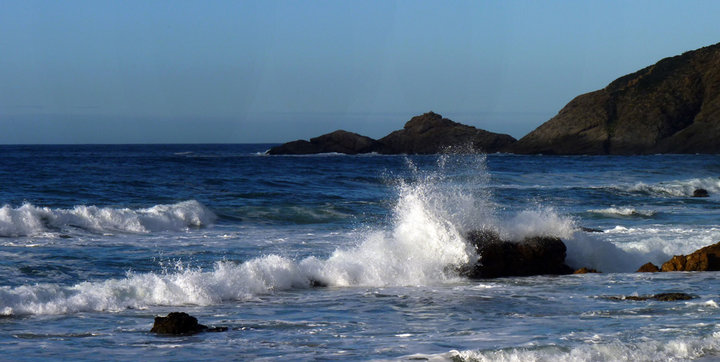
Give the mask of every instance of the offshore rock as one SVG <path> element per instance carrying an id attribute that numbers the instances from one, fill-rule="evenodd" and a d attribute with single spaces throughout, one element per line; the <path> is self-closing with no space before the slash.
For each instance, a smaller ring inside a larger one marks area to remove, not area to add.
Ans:
<path id="1" fill-rule="evenodd" d="M 513 137 L 505 134 L 498 134 L 455 122 L 431 111 L 422 115 L 414 117 L 405 124 L 403 129 L 395 131 L 379 140 L 383 147 L 380 153 L 391 154 L 428 154 L 441 153 L 452 147 L 471 147 L 468 151 L 494 153 L 516 141 Z"/>
<path id="2" fill-rule="evenodd" d="M 353 154 L 377 152 L 381 149 L 381 144 L 377 141 L 371 138 L 354 133 L 341 130 L 310 139 L 310 141 L 300 140 L 295 141 L 271 148 L 267 153 L 273 155 L 333 153 Z"/>
<path id="3" fill-rule="evenodd" d="M 573 274 L 581 274 L 596 273 L 600 273 L 598 270 L 590 268 L 585 267 L 581 267 L 583 268 L 578 269 L 573 272 Z"/>
<path id="4" fill-rule="evenodd" d="M 693 193 L 693 197 L 709 197 L 709 194 L 707 190 L 702 188 L 697 188 L 699 189 L 695 189 Z"/>
<path id="5" fill-rule="evenodd" d="M 202 332 L 220 332 L 227 331 L 227 327 L 219 327 L 209 328 L 205 325 L 199 324 L 196 318 L 183 312 L 171 312 L 165 317 L 159 316 L 155 317 L 154 324 L 150 332 L 159 334 L 170 335 L 190 335 Z"/>
<path id="6" fill-rule="evenodd" d="M 650 262 L 648 262 L 640 267 L 636 272 L 651 272 L 649 273 L 659 272 L 661 271 L 659 267 L 654 264 Z"/>
<path id="7" fill-rule="evenodd" d="M 670 260 L 664 263 L 661 268 L 662 272 L 677 271 L 720 271 L 720 242 L 712 245 L 702 248 L 688 255 L 676 255 Z"/>
<path id="8" fill-rule="evenodd" d="M 639 154 L 666 153 L 720 153 L 720 94 L 720 43 L 661 60 L 656 64 L 617 79 L 603 89 L 578 96 L 569 103 L 554 117 L 505 150 L 509 152 L 528 154 Z"/>
<path id="9" fill-rule="evenodd" d="M 501 240 L 497 233 L 490 231 L 474 231 L 467 235 L 468 242 L 474 246 L 479 257 L 474 263 L 460 269 L 460 275 L 476 279 L 515 276 L 550 275 L 570 274 L 574 271 L 565 264 L 566 246 L 560 239 L 553 237 L 531 237 L 518 241 L 507 241 Z"/>
<path id="10" fill-rule="evenodd" d="M 430 112 L 413 118 L 405 124 L 404 128 L 393 132 L 379 140 L 346 131 L 340 130 L 308 140 L 297 140 L 274 147 L 266 152 L 271 155 L 289 155 L 327 153 L 359 154 L 375 152 L 385 154 L 431 154 L 452 151 L 454 147 L 461 151 L 494 153 L 516 141 L 513 137 L 505 134 L 497 134 L 466 125 L 454 122 L 435 113 Z"/>

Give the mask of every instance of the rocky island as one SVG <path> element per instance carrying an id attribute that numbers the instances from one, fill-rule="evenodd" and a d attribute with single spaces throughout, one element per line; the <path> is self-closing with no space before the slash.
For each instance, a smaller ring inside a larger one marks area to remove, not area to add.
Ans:
<path id="1" fill-rule="evenodd" d="M 470 147 L 473 151 L 492 153 L 497 152 L 516 141 L 513 137 L 505 134 L 499 134 L 490 132 L 449 120 L 433 112 L 427 113 L 414 117 L 406 123 L 403 129 L 395 131 L 378 140 L 350 132 L 340 130 L 308 140 L 299 140 L 287 143 L 271 148 L 267 153 L 272 155 L 289 154 L 306 154 L 329 153 L 333 152 L 348 154 L 376 153 L 385 154 L 432 154 L 441 152 L 450 147 Z"/>
<path id="2" fill-rule="evenodd" d="M 311 139 L 294 141 L 270 149 L 267 154 L 309 154 L 334 152 L 348 154 L 375 153 L 386 154 L 430 154 L 444 151 L 449 147 L 470 146 L 473 151 L 492 153 L 501 152 L 524 154 L 620 154 L 689 153 L 720 153 L 720 83 L 720 43 L 664 59 L 653 65 L 617 79 L 602 89 L 578 96 L 569 103 L 554 117 L 518 141 L 509 135 L 490 132 L 451 121 L 433 112 L 414 117 L 400 129 L 378 140 L 341 130 Z"/>

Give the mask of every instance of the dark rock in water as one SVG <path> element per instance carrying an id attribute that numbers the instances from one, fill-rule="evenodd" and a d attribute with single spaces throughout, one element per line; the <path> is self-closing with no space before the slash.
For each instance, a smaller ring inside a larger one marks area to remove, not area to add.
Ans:
<path id="1" fill-rule="evenodd" d="M 271 148 L 267 153 L 272 155 L 291 154 L 304 154 L 333 153 L 354 154 L 375 152 L 380 150 L 381 146 L 379 142 L 371 138 L 354 133 L 340 130 L 311 139 L 310 141 L 300 140 L 287 143 Z"/>
<path id="2" fill-rule="evenodd" d="M 551 275 L 570 274 L 574 271 L 565 264 L 566 246 L 560 239 L 553 237 L 529 237 L 517 242 L 501 240 L 496 232 L 489 231 L 475 231 L 468 234 L 467 241 L 476 248 L 479 258 L 475 263 L 460 269 L 460 274 L 470 278 L 490 278 L 510 276 Z"/>
<path id="3" fill-rule="evenodd" d="M 506 149 L 506 151 L 515 153 L 572 154 L 641 154 L 664 153 L 720 153 L 720 93 L 720 43 L 665 59 L 636 72 L 617 79 L 603 89 L 578 96 L 569 103 L 554 117 Z"/>
<path id="4" fill-rule="evenodd" d="M 468 151 L 493 153 L 514 142 L 514 138 L 508 135 L 493 133 L 470 126 L 454 122 L 433 112 L 429 112 L 422 115 L 414 117 L 406 123 L 402 130 L 394 131 L 378 141 L 384 146 L 380 153 L 391 154 L 429 154 L 445 152 L 448 147 L 471 147 Z"/>
<path id="5" fill-rule="evenodd" d="M 712 245 L 702 248 L 688 255 L 676 255 L 670 260 L 664 263 L 661 268 L 662 272 L 677 271 L 720 271 L 720 242 Z"/>
<path id="6" fill-rule="evenodd" d="M 601 273 L 595 269 L 584 267 L 574 271 L 573 274 L 579 274 L 596 273 Z"/>
<path id="7" fill-rule="evenodd" d="M 650 272 L 652 273 L 661 271 L 659 267 L 652 263 L 648 262 L 640 267 L 636 272 Z"/>
<path id="8" fill-rule="evenodd" d="M 693 191 L 693 197 L 709 197 L 709 194 L 707 190 L 705 189 L 699 188 Z"/>
<path id="9" fill-rule="evenodd" d="M 594 233 L 603 233 L 604 231 L 600 229 L 591 228 L 585 227 L 581 227 L 581 229 L 583 232 Z"/>
<path id="10" fill-rule="evenodd" d="M 507 134 L 497 134 L 466 125 L 454 122 L 435 113 L 431 112 L 414 117 L 406 123 L 403 129 L 393 132 L 380 140 L 376 140 L 362 135 L 340 130 L 308 140 L 298 140 L 271 148 L 267 153 L 272 155 L 332 153 L 357 154 L 377 152 L 384 154 L 430 154 L 451 151 L 453 147 L 458 147 L 460 152 L 496 152 L 517 140 Z"/>
<path id="11" fill-rule="evenodd" d="M 159 316 L 155 318 L 154 324 L 150 332 L 154 333 L 170 335 L 190 335 L 202 332 L 220 332 L 227 331 L 227 327 L 219 327 L 209 328 L 205 325 L 199 324 L 196 318 L 183 312 L 171 312 L 165 317 Z"/>
<path id="12" fill-rule="evenodd" d="M 319 280 L 311 279 L 310 282 L 310 286 L 314 288 L 324 288 L 328 287 L 328 284 Z"/>
<path id="13" fill-rule="evenodd" d="M 608 297 L 608 299 L 617 300 L 648 301 L 646 300 L 667 301 L 675 301 L 690 300 L 698 297 L 688 294 L 684 293 L 658 293 L 660 294 L 641 296 L 616 296 Z"/>

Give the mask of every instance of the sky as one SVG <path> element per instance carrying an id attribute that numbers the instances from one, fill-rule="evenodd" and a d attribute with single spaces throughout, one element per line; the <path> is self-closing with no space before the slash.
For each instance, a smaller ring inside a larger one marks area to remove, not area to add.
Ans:
<path id="1" fill-rule="evenodd" d="M 575 96 L 604 87 L 613 80 L 673 55 L 720 42 L 720 1 L 416 1 L 250 1 L 152 1 L 71 1 L 0 0 L 0 144 L 185 143 L 276 143 L 312 137 L 341 129 L 379 138 L 403 126 L 411 117 L 431 110 L 453 120 L 487 130 L 521 137 L 552 117 Z"/>

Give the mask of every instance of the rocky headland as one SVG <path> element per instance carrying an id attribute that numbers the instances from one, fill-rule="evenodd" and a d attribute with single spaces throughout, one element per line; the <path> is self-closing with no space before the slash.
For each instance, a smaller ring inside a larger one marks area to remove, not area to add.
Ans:
<path id="1" fill-rule="evenodd" d="M 378 140 L 350 132 L 340 130 L 308 140 L 299 140 L 287 143 L 271 148 L 267 153 L 272 155 L 332 153 L 355 154 L 373 153 L 386 154 L 431 154 L 443 152 L 449 148 L 460 147 L 468 151 L 494 153 L 516 141 L 513 137 L 505 134 L 498 134 L 455 122 L 433 112 L 427 113 L 414 117 L 406 123 L 403 129 L 395 131 Z"/>
<path id="2" fill-rule="evenodd" d="M 720 43 L 661 60 L 637 72 L 620 77 L 602 89 L 578 96 L 568 103 L 557 115 L 517 141 L 509 135 L 490 132 L 452 121 L 432 112 L 413 117 L 404 127 L 378 140 L 346 131 L 339 130 L 310 140 L 297 140 L 270 149 L 267 154 L 310 154 L 334 152 L 348 154 L 375 153 L 386 154 L 426 154 L 439 153 L 453 147 L 461 147 L 469 151 L 493 153 L 502 152 L 525 154 L 620 154 L 624 155 L 666 153 L 720 153 L 720 142 L 715 141 L 720 137 Z"/>
<path id="3" fill-rule="evenodd" d="M 618 78 L 603 89 L 578 96 L 569 103 L 554 117 L 503 151 L 524 154 L 643 154 L 666 153 L 720 153 L 720 142 L 716 142 L 720 135 L 720 43 L 664 59 L 655 64 L 628 75 Z"/>

